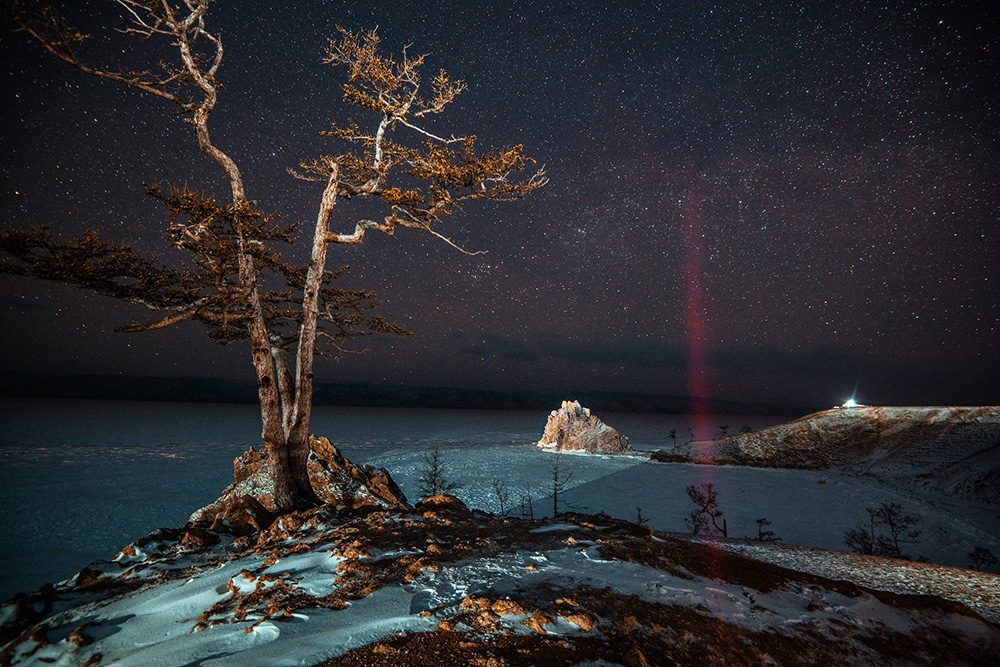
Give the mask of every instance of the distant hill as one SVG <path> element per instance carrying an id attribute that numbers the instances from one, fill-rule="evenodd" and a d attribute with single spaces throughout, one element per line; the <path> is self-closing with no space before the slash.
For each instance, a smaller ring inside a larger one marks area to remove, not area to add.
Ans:
<path id="1" fill-rule="evenodd" d="M 653 456 L 662 460 L 688 460 L 700 463 L 732 464 L 784 468 L 835 468 L 887 477 L 908 478 L 918 484 L 931 483 L 941 489 L 959 496 L 972 497 L 992 505 L 1000 505 L 1000 407 L 880 407 L 858 406 L 835 408 L 811 414 L 791 422 L 747 433 L 741 433 L 715 440 L 691 442 Z"/>
<path id="2" fill-rule="evenodd" d="M 684 414 L 693 412 L 695 400 L 687 397 L 617 392 L 563 392 L 522 390 L 502 391 L 448 387 L 428 387 L 382 384 L 319 382 L 314 384 L 314 405 L 520 410 L 551 410 L 567 399 L 578 400 L 592 409 L 604 412 L 646 412 Z M 257 391 L 255 382 L 206 378 L 133 377 L 101 375 L 52 376 L 0 371 L 0 395 L 34 397 L 222 403 L 256 403 Z M 712 413 L 732 415 L 788 415 L 806 413 L 809 408 L 710 399 L 706 404 Z"/>

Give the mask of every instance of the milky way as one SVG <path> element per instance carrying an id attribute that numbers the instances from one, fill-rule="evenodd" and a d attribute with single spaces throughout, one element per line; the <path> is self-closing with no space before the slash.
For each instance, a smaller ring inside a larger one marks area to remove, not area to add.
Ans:
<path id="1" fill-rule="evenodd" d="M 331 149 L 317 133 L 334 120 L 366 120 L 342 102 L 343 73 L 320 63 L 334 26 L 378 30 L 390 51 L 428 52 L 428 72 L 443 68 L 469 85 L 451 110 L 432 121 L 439 134 L 475 134 L 484 148 L 517 144 L 546 167 L 551 183 L 521 203 L 467 207 L 444 231 L 464 247 L 488 253 L 470 257 L 429 236 L 366 237 L 362 247 L 333 248 L 332 262 L 352 265 L 345 284 L 377 290 L 387 317 L 413 330 L 416 338 L 364 340 L 370 351 L 321 368 L 322 378 L 500 389 L 610 390 L 668 394 L 703 392 L 713 397 L 820 405 L 842 401 L 858 386 L 858 399 L 869 403 L 996 403 L 1000 396 L 998 188 L 998 16 L 976 3 L 839 3 L 835 9 L 813 3 L 321 2 L 220 2 L 211 9 L 226 48 L 219 107 L 212 118 L 213 140 L 241 163 L 252 200 L 291 219 L 312 220 L 320 193 L 316 186 L 291 179 L 284 169 Z M 5 23 L 3 53 L 2 224 L 44 223 L 68 235 L 92 226 L 166 258 L 162 213 L 143 194 L 142 182 L 186 182 L 202 190 L 226 193 L 219 171 L 199 153 L 189 130 L 165 104 L 87 77 L 47 58 Z M 213 347 L 195 326 L 141 335 L 113 334 L 113 327 L 144 315 L 132 307 L 56 287 L 3 276 L 1 334 L 8 345 L 2 368 L 32 372 L 253 377 L 246 350 Z M 94 37 L 79 53 L 113 65 L 150 45 L 101 28 L 100 12 L 120 15 L 111 3 L 92 2 L 68 15 Z M 347 231 L 364 211 L 344 201 L 333 225 Z"/>

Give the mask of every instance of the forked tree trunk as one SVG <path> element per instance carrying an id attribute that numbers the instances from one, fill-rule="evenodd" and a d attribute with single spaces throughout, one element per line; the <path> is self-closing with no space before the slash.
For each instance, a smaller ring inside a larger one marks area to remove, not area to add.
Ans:
<path id="1" fill-rule="evenodd" d="M 273 497 L 278 510 L 293 510 L 304 501 L 309 502 L 315 499 L 305 469 L 305 459 L 292 461 L 288 445 L 288 434 L 284 426 L 280 394 L 281 386 L 271 349 L 270 338 L 264 319 L 260 299 L 258 278 L 253 256 L 248 252 L 241 219 L 236 226 L 239 249 L 239 276 L 241 287 L 245 290 L 251 314 L 247 327 L 252 349 L 252 358 L 257 378 L 262 421 L 262 439 L 274 486 Z M 196 109 L 192 121 L 202 151 L 220 165 L 231 187 L 234 206 L 241 207 L 248 205 L 241 173 L 235 162 L 211 142 L 208 129 L 208 119 L 216 100 L 216 87 L 196 74 L 196 80 L 205 93 L 205 101 Z M 183 59 L 193 73 L 196 69 L 185 39 L 180 44 Z M 305 441 L 305 456 L 308 456 L 308 435 Z"/>
<path id="2" fill-rule="evenodd" d="M 253 362 L 257 378 L 262 420 L 262 439 L 274 485 L 273 498 L 279 510 L 292 510 L 299 502 L 301 487 L 290 470 L 286 433 L 282 418 L 279 380 L 271 354 L 270 340 L 261 306 L 258 277 L 253 257 L 247 249 L 242 220 L 238 220 L 236 226 L 239 255 L 239 282 L 246 294 L 251 315 L 247 328 L 251 344 Z M 187 21 L 178 22 L 169 6 L 165 7 L 162 17 L 174 33 L 182 61 L 195 84 L 204 94 L 203 100 L 193 108 L 192 124 L 201 150 L 221 167 L 231 188 L 234 207 L 241 208 L 248 204 L 241 172 L 233 159 L 212 143 L 208 128 L 208 120 L 217 100 L 216 83 L 203 74 L 191 51 L 189 30 L 207 11 L 207 4 L 196 6 Z M 213 40 L 217 47 L 216 66 L 222 57 L 221 43 Z M 151 12 L 155 18 L 159 16 L 156 12 Z"/>
<path id="3" fill-rule="evenodd" d="M 274 485 L 274 500 L 278 510 L 291 510 L 298 505 L 302 496 L 301 487 L 291 472 L 286 435 L 282 418 L 279 379 L 276 373 L 268 333 L 264 324 L 252 255 L 240 253 L 240 277 L 246 291 L 253 316 L 247 325 L 252 349 L 252 357 L 258 381 L 258 396 L 261 410 L 263 443 Z M 306 480 L 307 499 L 313 496 Z M 244 241 L 240 238 L 241 247 Z"/>

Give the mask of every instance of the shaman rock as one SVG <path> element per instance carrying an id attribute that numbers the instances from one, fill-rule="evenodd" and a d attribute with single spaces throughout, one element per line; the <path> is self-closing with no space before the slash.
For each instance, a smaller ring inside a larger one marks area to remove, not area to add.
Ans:
<path id="1" fill-rule="evenodd" d="M 554 448 L 558 450 L 582 450 L 599 454 L 629 454 L 633 452 L 626 437 L 622 436 L 613 428 L 604 423 L 576 401 L 563 401 L 561 408 L 551 412 L 541 438 L 537 445 L 544 448 Z"/>

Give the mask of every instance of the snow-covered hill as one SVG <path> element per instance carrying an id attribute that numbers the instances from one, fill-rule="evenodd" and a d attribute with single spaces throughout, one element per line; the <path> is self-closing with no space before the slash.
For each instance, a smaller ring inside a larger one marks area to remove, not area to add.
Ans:
<path id="1" fill-rule="evenodd" d="M 805 416 L 789 423 L 709 441 L 696 441 L 677 446 L 674 450 L 656 455 L 665 460 L 691 460 L 698 463 L 735 464 L 768 467 L 801 468 L 837 468 L 857 473 L 872 473 L 880 476 L 903 477 L 988 504 L 1000 506 L 1000 407 L 880 407 L 856 406 L 835 408 Z"/>
<path id="2" fill-rule="evenodd" d="M 330 505 L 286 516 L 259 533 L 242 537 L 198 527 L 159 531 L 125 548 L 114 560 L 96 563 L 71 579 L 7 603 L 0 612 L 3 664 L 126 665 L 334 665 L 535 664 L 558 665 L 750 664 L 987 664 L 1000 650 L 1000 576 L 894 561 L 857 557 L 833 579 L 789 569 L 601 515 L 539 520 L 505 519 L 470 510 L 451 496 L 438 496 L 411 509 L 367 507 L 339 512 Z M 897 594 L 894 581 L 910 586 L 940 580 L 944 574 L 958 583 L 934 596 Z M 881 574 L 878 590 L 850 582 L 870 568 Z M 796 560 L 783 551 L 784 563 L 795 567 Z M 757 545 L 769 553 L 781 547 Z"/>

